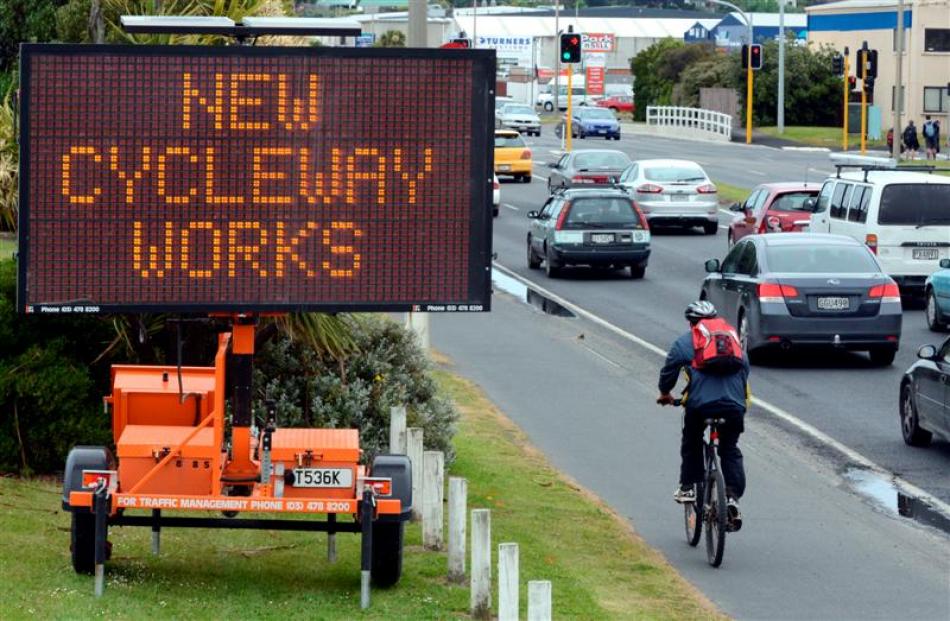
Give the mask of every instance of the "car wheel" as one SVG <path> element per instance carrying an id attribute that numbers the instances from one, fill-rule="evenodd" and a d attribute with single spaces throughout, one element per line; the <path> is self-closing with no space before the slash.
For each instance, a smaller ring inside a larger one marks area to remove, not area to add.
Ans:
<path id="1" fill-rule="evenodd" d="M 933 289 L 928 289 L 926 303 L 926 319 L 928 327 L 931 331 L 939 332 L 946 329 L 947 325 L 940 316 L 940 312 Z"/>
<path id="2" fill-rule="evenodd" d="M 901 390 L 901 404 L 900 414 L 902 434 L 905 443 L 911 446 L 923 447 L 929 445 L 932 439 L 932 433 L 925 430 L 920 427 L 914 399 L 910 383 L 905 383 Z"/>
<path id="3" fill-rule="evenodd" d="M 640 279 L 644 278 L 646 270 L 646 265 L 629 265 L 630 277 L 633 279 Z"/>
<path id="4" fill-rule="evenodd" d="M 548 112 L 553 112 L 554 108 L 554 107 L 553 103 L 547 101 L 544 105 L 544 110 Z"/>
<path id="5" fill-rule="evenodd" d="M 704 234 L 708 235 L 716 235 L 718 230 L 718 222 L 708 222 L 703 225 Z"/>
<path id="6" fill-rule="evenodd" d="M 499 209 L 496 205 L 494 208 L 493 206 L 493 217 L 498 217 L 499 213 Z"/>
<path id="7" fill-rule="evenodd" d="M 537 256 L 532 247 L 532 239 L 530 235 L 529 235 L 526 242 L 527 250 L 526 252 L 527 256 L 527 264 L 529 269 L 539 269 L 541 264 L 541 259 L 537 257 Z"/>
<path id="8" fill-rule="evenodd" d="M 877 348 L 869 350 L 869 356 L 872 363 L 877 366 L 888 366 L 892 364 L 896 356 L 897 350 L 890 347 L 884 348 Z"/>
<path id="9" fill-rule="evenodd" d="M 750 332 L 749 321 L 745 309 L 740 309 L 738 319 L 738 326 L 737 330 L 741 347 L 749 360 L 750 364 L 758 359 L 757 353 L 750 349 Z"/>
<path id="10" fill-rule="evenodd" d="M 545 266 L 545 273 L 548 278 L 556 278 L 560 276 L 561 272 L 561 268 L 552 257 L 550 251 L 546 251 Z"/>
<path id="11" fill-rule="evenodd" d="M 549 178 L 547 182 L 547 186 L 548 192 L 549 194 L 553 194 L 554 188 L 553 184 L 550 178 Z"/>
<path id="12" fill-rule="evenodd" d="M 532 180 L 532 175 L 528 174 L 527 175 L 523 175 L 520 180 L 524 183 L 530 183 Z"/>

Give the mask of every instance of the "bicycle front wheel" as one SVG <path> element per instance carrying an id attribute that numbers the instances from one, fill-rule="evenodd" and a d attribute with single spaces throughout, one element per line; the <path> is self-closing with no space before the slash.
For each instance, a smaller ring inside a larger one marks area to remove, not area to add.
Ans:
<path id="1" fill-rule="evenodd" d="M 704 519 L 706 540 L 707 560 L 714 567 L 719 567 L 722 562 L 724 550 L 726 531 L 727 512 L 724 477 L 717 467 L 708 477 L 704 506 Z"/>
<path id="2" fill-rule="evenodd" d="M 684 521 L 686 537 L 688 544 L 694 547 L 698 545 L 702 534 L 703 524 L 702 510 L 703 502 L 703 486 L 700 482 L 694 485 L 696 501 L 684 504 Z"/>

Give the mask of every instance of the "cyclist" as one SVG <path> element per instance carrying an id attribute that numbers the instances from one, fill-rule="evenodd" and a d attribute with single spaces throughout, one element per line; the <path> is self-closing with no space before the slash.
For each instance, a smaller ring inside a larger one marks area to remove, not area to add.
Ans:
<path id="1" fill-rule="evenodd" d="M 742 454 L 738 447 L 738 439 L 744 428 L 744 417 L 749 397 L 748 379 L 750 370 L 746 353 L 742 352 L 742 365 L 738 371 L 727 375 L 704 373 L 692 367 L 695 353 L 692 332 L 686 332 L 673 343 L 659 377 L 660 396 L 656 402 L 666 405 L 674 402 L 671 393 L 682 370 L 688 379 L 682 403 L 685 407 L 681 443 L 681 468 L 678 488 L 674 493 L 674 500 L 681 503 L 696 501 L 694 483 L 701 482 L 704 475 L 703 439 L 705 418 L 723 418 L 725 423 L 719 426 L 719 453 L 726 486 L 727 504 L 729 514 L 730 530 L 738 531 L 742 523 L 737 500 L 744 494 L 745 480 Z M 702 320 L 718 317 L 715 307 L 706 300 L 690 303 L 683 314 L 692 327 Z"/>

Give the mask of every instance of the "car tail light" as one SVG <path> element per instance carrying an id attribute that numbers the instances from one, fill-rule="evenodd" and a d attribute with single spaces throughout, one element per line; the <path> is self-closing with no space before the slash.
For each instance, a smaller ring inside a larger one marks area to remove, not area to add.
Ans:
<path id="1" fill-rule="evenodd" d="M 563 227 L 573 203 L 567 202 L 561 210 L 559 215 L 555 226 L 555 230 L 558 231 L 563 230 Z"/>
<path id="2" fill-rule="evenodd" d="M 663 188 L 658 185 L 648 183 L 638 187 L 636 191 L 639 193 L 652 194 L 658 194 L 663 192 Z"/>
<path id="3" fill-rule="evenodd" d="M 634 205 L 634 208 L 639 218 L 639 220 L 643 230 L 649 230 L 649 225 L 644 213 L 638 206 Z"/>
<path id="4" fill-rule="evenodd" d="M 493 181 L 493 189 L 496 190 L 500 189 L 500 184 L 498 180 L 496 179 L 494 180 Z"/>
<path id="5" fill-rule="evenodd" d="M 697 192 L 700 194 L 713 194 L 718 192 L 717 187 L 712 184 L 705 184 L 697 188 Z"/>
<path id="6" fill-rule="evenodd" d="M 758 285 L 758 297 L 761 302 L 782 302 L 788 299 L 796 298 L 800 295 L 798 291 L 794 286 L 775 283 L 766 282 Z"/>
<path id="7" fill-rule="evenodd" d="M 594 183 L 593 179 L 581 176 L 576 176 L 572 178 L 572 182 L 576 184 L 583 184 Z"/>
<path id="8" fill-rule="evenodd" d="M 530 149 L 524 149 L 521 154 L 520 159 L 525 160 L 530 160 L 532 156 L 532 153 Z"/>
<path id="9" fill-rule="evenodd" d="M 874 299 L 878 299 L 884 302 L 900 302 L 900 291 L 898 285 L 894 283 L 890 283 L 882 285 L 877 285 L 870 288 L 868 295 L 869 298 Z"/>
<path id="10" fill-rule="evenodd" d="M 866 235 L 866 244 L 871 250 L 876 255 L 878 251 L 878 238 L 876 234 L 870 233 Z"/>

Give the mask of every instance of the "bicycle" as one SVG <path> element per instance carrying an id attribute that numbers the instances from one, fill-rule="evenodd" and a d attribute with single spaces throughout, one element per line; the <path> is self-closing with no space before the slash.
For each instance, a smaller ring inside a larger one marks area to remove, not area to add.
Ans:
<path id="1" fill-rule="evenodd" d="M 702 501 L 702 511 L 701 516 L 697 511 L 696 501 L 683 503 L 684 509 L 684 523 L 687 542 L 691 546 L 696 547 L 705 529 L 707 560 L 711 566 L 718 567 L 722 564 L 727 529 L 728 513 L 725 489 L 725 483 L 718 454 L 719 438 L 718 426 L 725 423 L 725 418 L 710 418 L 703 421 L 709 433 L 704 433 L 704 476 L 701 482 L 694 484 L 695 498 Z M 673 399 L 672 406 L 683 406 L 683 399 Z"/>

